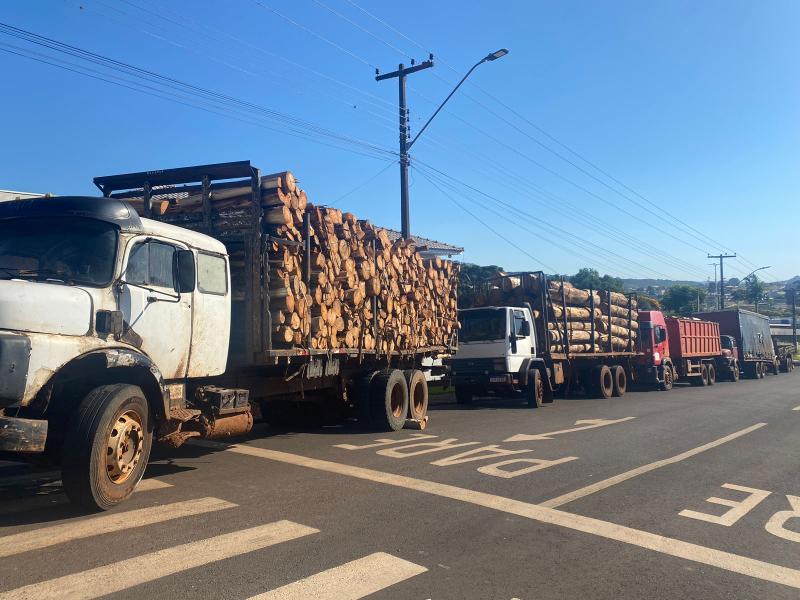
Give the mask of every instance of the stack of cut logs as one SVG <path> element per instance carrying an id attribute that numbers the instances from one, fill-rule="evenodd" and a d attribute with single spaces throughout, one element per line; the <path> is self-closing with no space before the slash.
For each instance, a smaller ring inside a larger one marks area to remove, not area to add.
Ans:
<path id="1" fill-rule="evenodd" d="M 273 346 L 277 348 L 356 349 L 389 353 L 408 353 L 423 348 L 450 345 L 457 328 L 457 265 L 439 258 L 423 259 L 412 242 L 399 239 L 392 241 L 386 230 L 337 209 L 310 204 L 290 171 L 262 177 L 261 189 L 264 229 L 270 236 L 299 243 L 294 245 L 272 240 L 267 243 L 269 291 Z M 237 214 L 252 210 L 252 194 L 250 186 L 211 191 L 210 201 L 215 225 L 234 220 Z M 202 211 L 202 194 L 156 201 L 151 205 L 157 214 Z M 244 256 L 231 253 L 231 263 L 234 297 L 238 289 L 243 289 Z M 309 217 L 311 260 L 309 282 L 303 276 L 304 215 Z"/>
<path id="2" fill-rule="evenodd" d="M 636 299 L 618 292 L 581 290 L 566 282 L 555 281 L 549 281 L 547 293 L 547 334 L 552 352 L 564 352 L 566 337 L 569 342 L 569 353 L 592 353 L 594 339 L 594 352 L 626 351 L 633 348 L 639 325 Z M 476 303 L 480 305 L 519 306 L 529 303 L 533 309 L 535 319 L 542 325 L 541 283 L 537 274 L 529 273 L 513 276 L 502 275 L 492 280 L 487 290 L 480 295 Z"/>

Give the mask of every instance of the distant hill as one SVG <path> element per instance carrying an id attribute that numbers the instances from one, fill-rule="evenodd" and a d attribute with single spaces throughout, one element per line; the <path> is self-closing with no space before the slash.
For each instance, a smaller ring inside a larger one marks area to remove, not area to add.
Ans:
<path id="1" fill-rule="evenodd" d="M 700 287 L 705 287 L 707 282 L 680 280 L 658 279 L 623 279 L 623 283 L 625 290 L 631 290 L 650 287 L 648 286 L 669 287 L 677 285 L 688 285 Z"/>

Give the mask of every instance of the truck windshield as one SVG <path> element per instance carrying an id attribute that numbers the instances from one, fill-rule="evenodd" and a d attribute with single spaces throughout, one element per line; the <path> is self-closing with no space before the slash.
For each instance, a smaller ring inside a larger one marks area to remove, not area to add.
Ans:
<path id="1" fill-rule="evenodd" d="M 485 309 L 464 311 L 459 314 L 459 319 L 461 323 L 461 328 L 459 332 L 459 338 L 460 342 L 469 342 L 499 340 L 504 339 L 506 335 L 506 309 Z"/>
<path id="2" fill-rule="evenodd" d="M 734 347 L 732 338 L 728 336 L 722 336 L 720 337 L 721 343 L 721 347 L 724 349 L 733 349 L 733 346 Z"/>
<path id="3" fill-rule="evenodd" d="M 0 222 L 0 279 L 21 279 L 54 280 L 72 284 L 82 284 L 99 288 L 110 283 L 113 275 L 117 243 L 117 229 L 111 224 L 91 219 L 76 217 L 11 218 Z"/>
<path id="4" fill-rule="evenodd" d="M 651 347 L 653 343 L 653 326 L 651 322 L 647 321 L 640 321 L 640 328 L 639 335 L 636 342 L 639 350 L 643 351 Z"/>

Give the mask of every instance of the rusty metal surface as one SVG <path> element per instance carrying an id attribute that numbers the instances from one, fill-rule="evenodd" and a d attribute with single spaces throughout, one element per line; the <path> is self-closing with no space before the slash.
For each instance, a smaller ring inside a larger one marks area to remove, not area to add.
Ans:
<path id="1" fill-rule="evenodd" d="M 40 453 L 44 451 L 48 428 L 48 422 L 44 420 L 39 420 L 5 417 L 0 417 L 0 451 L 27 453 Z"/>
<path id="2" fill-rule="evenodd" d="M 253 415 L 248 409 L 246 412 L 228 416 L 219 417 L 212 420 L 204 420 L 202 427 L 203 438 L 211 439 L 222 439 L 246 434 L 252 429 L 253 423 Z"/>

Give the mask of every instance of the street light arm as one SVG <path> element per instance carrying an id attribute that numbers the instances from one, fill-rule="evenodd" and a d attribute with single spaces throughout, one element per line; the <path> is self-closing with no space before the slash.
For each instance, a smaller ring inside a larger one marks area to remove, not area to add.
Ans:
<path id="1" fill-rule="evenodd" d="M 424 131 L 449 100 L 469 76 L 477 67 L 487 61 L 486 57 L 473 66 L 460 81 L 440 105 L 412 140 L 408 143 L 407 147 L 409 150 Z"/>

